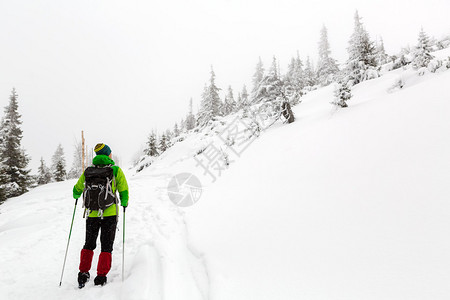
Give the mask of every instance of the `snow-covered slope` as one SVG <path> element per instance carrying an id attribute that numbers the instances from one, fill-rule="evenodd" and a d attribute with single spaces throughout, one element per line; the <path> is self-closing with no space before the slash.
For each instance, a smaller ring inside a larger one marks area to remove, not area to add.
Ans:
<path id="1" fill-rule="evenodd" d="M 353 91 L 354 97 L 349 103 L 349 108 L 336 111 L 328 104 L 332 96 L 332 87 L 309 94 L 295 110 L 297 121 L 292 124 L 272 129 L 248 149 L 240 160 L 226 172 L 217 184 L 205 192 L 204 197 L 188 215 L 192 243 L 204 251 L 211 278 L 212 299 L 447 299 L 450 292 L 450 259 L 449 254 L 450 196 L 450 139 L 448 133 L 450 126 L 450 71 L 422 81 L 408 88 L 391 93 L 386 92 L 393 82 L 389 76 L 358 85 Z"/>
<path id="2" fill-rule="evenodd" d="M 211 143 L 219 144 L 218 134 L 233 120 L 233 115 L 217 123 L 213 129 L 190 135 L 167 151 L 148 168 L 134 176 L 128 174 L 130 189 L 130 205 L 126 212 L 125 281 L 121 282 L 122 218 L 121 214 L 113 256 L 113 265 L 106 287 L 94 287 L 91 282 L 83 291 L 76 287 L 79 252 L 83 244 L 84 232 L 81 205 L 78 203 L 62 288 L 58 287 L 74 202 L 70 195 L 74 181 L 42 186 L 23 196 L 9 200 L 0 207 L 0 299 L 234 299 L 447 299 L 450 294 L 450 242 L 448 237 L 450 225 L 450 184 L 450 139 L 447 132 L 450 127 L 450 71 L 426 74 L 420 77 L 410 69 L 390 72 L 379 78 L 355 86 L 348 108 L 337 110 L 328 103 L 332 100 L 333 86 L 310 92 L 294 110 L 297 120 L 289 125 L 277 123 L 266 131 L 230 163 L 214 183 L 192 157 Z M 168 199 L 167 186 L 173 175 L 183 172 L 194 173 L 205 187 L 200 201 L 188 208 L 177 207 Z M 400 76 L 405 80 L 404 89 L 392 88 Z M 447 58 L 450 53 L 446 50 L 437 54 Z M 95 275 L 96 257 L 93 264 Z"/>

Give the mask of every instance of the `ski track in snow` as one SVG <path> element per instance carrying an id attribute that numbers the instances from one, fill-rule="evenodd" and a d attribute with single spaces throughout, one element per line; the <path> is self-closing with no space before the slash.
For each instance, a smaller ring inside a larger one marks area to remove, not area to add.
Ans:
<path id="1" fill-rule="evenodd" d="M 112 268 L 108 276 L 108 284 L 102 288 L 93 285 L 101 242 L 98 239 L 91 271 L 91 279 L 83 290 L 78 289 L 76 280 L 78 269 L 80 251 L 84 243 L 85 221 L 82 217 L 81 198 L 77 207 L 62 285 L 60 288 L 59 283 L 74 204 L 71 193 L 73 181 L 39 187 L 27 194 L 9 201 L 0 208 L 0 263 L 2 271 L 0 275 L 0 299 L 146 299 L 159 300 L 192 299 L 207 299 L 208 285 L 206 271 L 201 259 L 195 255 L 187 246 L 187 232 L 182 211 L 170 202 L 166 189 L 171 173 L 147 176 L 128 176 L 130 191 L 130 199 L 126 214 L 125 263 L 125 278 L 122 284 L 122 244 L 123 210 L 120 213 L 113 254 Z"/>

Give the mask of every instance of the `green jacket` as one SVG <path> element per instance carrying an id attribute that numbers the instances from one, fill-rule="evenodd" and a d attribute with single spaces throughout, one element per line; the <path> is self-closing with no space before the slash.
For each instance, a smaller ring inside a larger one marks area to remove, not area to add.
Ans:
<path id="1" fill-rule="evenodd" d="M 112 165 L 116 185 L 112 184 L 112 189 L 114 194 L 118 190 L 122 206 L 127 206 L 129 197 L 128 192 L 128 185 L 124 174 L 120 167 L 116 166 L 114 161 L 106 155 L 96 155 L 93 160 L 93 165 L 99 166 Z M 84 188 L 85 181 L 85 177 L 84 172 L 75 185 L 73 189 L 73 195 L 74 199 L 78 199 L 82 195 Z M 117 215 L 116 204 L 114 204 L 104 210 L 103 215 L 104 217 Z M 89 217 L 99 217 L 97 209 L 90 212 Z"/>

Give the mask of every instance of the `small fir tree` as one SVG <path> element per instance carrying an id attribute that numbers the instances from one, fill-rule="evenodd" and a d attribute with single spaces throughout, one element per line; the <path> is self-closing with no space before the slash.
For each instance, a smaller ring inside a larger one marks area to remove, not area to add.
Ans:
<path id="1" fill-rule="evenodd" d="M 185 122 L 186 130 L 191 130 L 196 126 L 195 122 L 195 117 L 193 113 L 193 101 L 191 97 L 189 104 L 189 112 L 186 118 Z"/>
<path id="2" fill-rule="evenodd" d="M 425 32 L 424 32 L 423 27 L 419 33 L 418 42 L 418 43 L 413 52 L 413 56 L 412 63 L 413 68 L 418 69 L 423 67 L 427 67 L 430 62 L 434 57 L 431 55 L 432 49 L 429 37 L 428 36 Z"/>
<path id="3" fill-rule="evenodd" d="M 330 57 L 331 52 L 330 47 L 328 40 L 328 36 L 327 29 L 324 25 L 321 30 L 319 45 L 319 57 L 317 69 L 317 75 L 319 83 L 323 86 L 327 85 L 334 81 L 334 77 L 339 71 L 336 60 Z"/>
<path id="4" fill-rule="evenodd" d="M 64 181 L 66 178 L 66 173 L 67 175 L 66 169 L 66 165 L 63 148 L 61 144 L 59 144 L 53 156 L 52 157 L 52 171 L 54 180 L 58 182 Z"/>
<path id="5" fill-rule="evenodd" d="M 186 120 L 182 118 L 180 121 L 180 130 L 181 132 L 185 132 L 187 129 Z M 194 118 L 194 125 L 195 123 L 195 116 L 193 116 Z"/>
<path id="6" fill-rule="evenodd" d="M 209 85 L 205 85 L 204 91 L 202 97 L 201 108 L 199 114 L 199 122 L 203 125 L 207 123 L 215 117 L 220 115 L 221 101 L 219 95 L 220 88 L 217 87 L 215 83 L 215 74 L 211 66 L 211 75 Z"/>
<path id="7" fill-rule="evenodd" d="M 49 184 L 52 180 L 52 174 L 50 170 L 46 165 L 45 162 L 41 156 L 40 165 L 38 169 L 37 182 L 38 185 Z"/>
<path id="8" fill-rule="evenodd" d="M 159 142 L 159 152 L 161 153 L 165 152 L 168 148 L 166 135 L 164 134 L 162 134 L 162 135 Z"/>
<path id="9" fill-rule="evenodd" d="M 259 59 L 259 60 L 256 66 L 256 69 L 252 79 L 253 88 L 252 91 L 252 97 L 253 99 L 256 98 L 256 93 L 257 95 L 260 85 L 260 84 L 264 77 L 264 70 L 265 72 L 261 58 L 260 56 Z"/>
<path id="10" fill-rule="evenodd" d="M 241 108 L 247 107 L 249 104 L 249 95 L 247 91 L 246 85 L 244 85 L 240 94 L 241 98 Z"/>
<path id="11" fill-rule="evenodd" d="M 236 102 L 236 110 L 238 111 L 244 107 L 241 94 L 239 91 Z"/>
<path id="12" fill-rule="evenodd" d="M 236 103 L 234 99 L 233 92 L 231 86 L 229 86 L 227 95 L 225 97 L 222 114 L 225 116 L 230 114 L 236 111 L 237 104 Z"/>
<path id="13" fill-rule="evenodd" d="M 147 148 L 144 150 L 146 155 L 153 157 L 155 157 L 159 155 L 158 149 L 157 142 L 156 134 L 153 132 L 149 135 L 147 143 Z"/>
<path id="14" fill-rule="evenodd" d="M 317 77 L 317 73 L 315 72 L 314 65 L 312 61 L 308 55 L 306 62 L 304 71 L 304 75 L 305 85 L 310 87 L 315 86 L 318 82 Z"/>
<path id="15" fill-rule="evenodd" d="M 175 123 L 173 131 L 173 135 L 174 137 L 178 137 L 180 134 L 180 130 L 177 123 Z"/>
<path id="16" fill-rule="evenodd" d="M 167 148 L 170 148 L 173 144 L 172 142 L 173 134 L 170 129 L 167 129 L 165 134 L 166 138 L 166 142 Z"/>
<path id="17" fill-rule="evenodd" d="M 82 154 L 82 146 L 81 141 L 80 143 L 76 143 L 74 149 L 72 166 L 68 173 L 68 178 L 71 179 L 79 178 L 83 172 L 82 159 L 83 161 Z"/>
<path id="18" fill-rule="evenodd" d="M 380 66 L 387 63 L 388 61 L 388 56 L 385 51 L 384 43 L 382 38 L 379 39 L 381 40 L 377 43 L 376 50 L 376 57 L 377 65 Z"/>
<path id="19" fill-rule="evenodd" d="M 287 97 L 292 105 L 298 104 L 302 95 L 302 90 L 305 85 L 305 81 L 303 68 L 303 64 L 297 51 L 297 58 L 292 58 L 290 63 L 288 66 L 288 70 L 284 78 L 285 92 Z"/>
<path id="20" fill-rule="evenodd" d="M 351 99 L 352 95 L 351 94 L 351 90 L 347 83 L 339 82 L 338 81 L 334 94 L 335 97 L 333 102 L 331 103 L 333 104 L 342 107 L 346 107 L 348 106 L 346 102 Z"/>
<path id="21" fill-rule="evenodd" d="M 280 90 L 281 86 L 281 81 L 278 74 L 278 70 L 277 61 L 275 57 L 273 57 L 271 68 L 269 70 L 268 74 L 264 76 L 259 85 L 259 89 L 255 95 L 254 102 L 258 103 L 273 102 L 277 99 L 277 97 L 281 96 Z"/>
<path id="22" fill-rule="evenodd" d="M 7 198 L 18 196 L 28 191 L 31 184 L 31 177 L 29 174 L 30 170 L 27 167 L 29 162 L 29 158 L 21 147 L 22 131 L 20 127 L 22 123 L 21 116 L 18 112 L 18 96 L 15 89 L 13 89 L 9 99 L 9 105 L 5 107 L 5 113 L 0 126 L 0 201 L 4 201 Z"/>
<path id="23" fill-rule="evenodd" d="M 375 47 L 363 25 L 359 16 L 358 11 L 356 11 L 354 17 L 354 31 L 349 42 L 349 47 L 347 48 L 349 56 L 345 72 L 346 72 L 347 76 L 346 80 L 351 82 L 352 86 L 366 80 L 378 77 L 376 58 L 376 51 Z"/>

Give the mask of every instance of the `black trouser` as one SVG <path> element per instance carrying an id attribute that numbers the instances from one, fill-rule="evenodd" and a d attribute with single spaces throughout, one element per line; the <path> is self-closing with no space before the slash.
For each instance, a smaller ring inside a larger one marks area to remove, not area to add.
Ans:
<path id="1" fill-rule="evenodd" d="M 101 245 L 101 252 L 107 252 L 111 253 L 113 249 L 117 222 L 117 216 L 109 216 L 102 219 L 99 217 L 88 217 L 86 221 L 86 238 L 85 242 L 84 249 L 93 250 L 96 248 L 96 243 L 99 231 L 101 229 L 100 237 Z"/>

